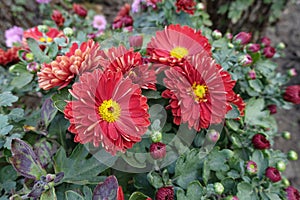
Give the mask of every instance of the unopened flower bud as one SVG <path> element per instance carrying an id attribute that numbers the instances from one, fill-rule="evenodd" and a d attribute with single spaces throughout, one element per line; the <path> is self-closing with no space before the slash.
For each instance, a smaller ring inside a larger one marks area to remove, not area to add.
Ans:
<path id="1" fill-rule="evenodd" d="M 246 166 L 247 172 L 251 175 L 256 174 L 258 169 L 257 166 L 257 164 L 253 161 L 249 160 L 251 161 L 248 161 Z"/>
<path id="2" fill-rule="evenodd" d="M 267 107 L 269 110 L 271 115 L 272 114 L 276 114 L 277 112 L 277 106 L 274 104 L 270 104 L 272 105 L 268 105 Z"/>
<path id="3" fill-rule="evenodd" d="M 209 130 L 207 134 L 207 137 L 209 141 L 215 143 L 219 140 L 220 136 L 220 133 L 217 131 L 213 129 L 211 130 Z"/>
<path id="4" fill-rule="evenodd" d="M 32 63 L 29 63 L 26 67 L 28 71 L 33 73 L 37 72 L 40 68 L 39 64 L 35 62 L 30 62 Z"/>
<path id="5" fill-rule="evenodd" d="M 293 151 L 295 150 L 290 150 L 287 155 L 288 159 L 294 161 L 298 160 L 298 156 L 297 152 Z"/>
<path id="6" fill-rule="evenodd" d="M 38 28 L 39 31 L 44 33 L 48 32 L 48 27 L 45 25 L 39 25 Z"/>
<path id="7" fill-rule="evenodd" d="M 162 139 L 162 133 L 159 131 L 153 131 L 150 137 L 151 137 L 152 142 L 157 143 L 155 142 L 160 142 Z"/>
<path id="8" fill-rule="evenodd" d="M 227 44 L 229 49 L 233 49 L 234 47 L 235 46 L 231 43 L 229 43 Z"/>
<path id="9" fill-rule="evenodd" d="M 259 51 L 260 49 L 260 45 L 259 44 L 255 44 L 251 43 L 252 44 L 248 44 L 247 47 L 247 51 L 251 53 L 255 53 Z"/>
<path id="10" fill-rule="evenodd" d="M 222 33 L 218 30 L 214 30 L 212 33 L 212 37 L 215 39 L 219 39 L 222 38 Z"/>
<path id="11" fill-rule="evenodd" d="M 150 146 L 150 154 L 153 159 L 155 159 L 155 160 L 164 158 L 166 155 L 166 145 L 160 142 L 155 142 L 157 143 L 152 143 Z"/>
<path id="12" fill-rule="evenodd" d="M 227 196 L 224 200 L 239 200 L 237 196 L 235 196 L 229 195 L 231 196 Z"/>
<path id="13" fill-rule="evenodd" d="M 224 186 L 221 184 L 223 183 L 217 182 L 215 183 L 214 184 L 214 191 L 218 194 L 220 195 L 221 194 L 224 192 Z"/>
<path id="14" fill-rule="evenodd" d="M 283 183 L 284 187 L 286 187 L 290 186 L 290 183 L 288 179 L 287 178 L 283 178 L 282 181 L 282 185 Z"/>
<path id="15" fill-rule="evenodd" d="M 253 80 L 256 79 L 256 74 L 255 70 L 250 70 L 248 73 L 248 77 Z"/>
<path id="16" fill-rule="evenodd" d="M 234 37 L 233 36 L 232 33 L 227 32 L 225 35 L 226 38 L 230 40 Z"/>
<path id="17" fill-rule="evenodd" d="M 293 77 L 297 75 L 297 72 L 295 68 L 291 68 L 293 69 L 289 69 L 287 72 L 287 74 L 291 77 Z"/>
<path id="18" fill-rule="evenodd" d="M 276 51 L 275 48 L 271 47 L 272 46 L 268 46 L 264 48 L 263 51 L 263 55 L 267 58 L 271 58 L 275 55 Z"/>
<path id="19" fill-rule="evenodd" d="M 137 48 L 141 48 L 143 44 L 143 36 L 141 35 L 137 35 L 135 36 L 131 36 L 129 37 L 129 41 L 130 47 Z"/>
<path id="20" fill-rule="evenodd" d="M 235 43 L 239 44 L 244 45 L 250 42 L 252 36 L 251 33 L 243 32 L 241 32 L 236 35 L 235 36 L 233 39 Z"/>
<path id="21" fill-rule="evenodd" d="M 282 137 L 287 140 L 291 139 L 291 133 L 288 131 L 283 131 L 282 133 Z"/>
<path id="22" fill-rule="evenodd" d="M 74 32 L 73 29 L 69 28 L 71 27 L 67 27 L 63 29 L 64 35 L 66 35 L 68 37 L 73 36 Z"/>
<path id="23" fill-rule="evenodd" d="M 285 162 L 281 161 L 280 161 L 276 163 L 276 168 L 280 171 L 282 172 L 286 170 L 286 166 Z"/>
<path id="24" fill-rule="evenodd" d="M 56 177 L 56 175 L 52 174 L 47 174 L 46 177 L 46 182 L 49 182 L 47 183 L 54 181 L 54 180 Z"/>
<path id="25" fill-rule="evenodd" d="M 281 175 L 280 173 L 276 168 L 272 167 L 268 167 L 265 172 L 265 176 L 271 181 L 275 183 L 276 182 L 280 181 L 281 179 Z"/>
<path id="26" fill-rule="evenodd" d="M 277 44 L 277 49 L 282 50 L 286 48 L 286 45 L 282 42 L 281 42 Z"/>
<path id="27" fill-rule="evenodd" d="M 198 3 L 197 2 L 196 9 L 200 10 L 200 11 L 205 9 L 205 7 L 203 3 Z"/>
<path id="28" fill-rule="evenodd" d="M 247 66 L 251 65 L 253 61 L 251 56 L 248 54 L 244 54 L 246 55 L 241 55 L 238 59 L 239 64 L 241 64 L 243 66 Z"/>
<path id="29" fill-rule="evenodd" d="M 265 38 L 264 36 L 261 40 L 262 45 L 266 47 L 271 45 L 271 41 L 270 38 L 265 36 Z"/>

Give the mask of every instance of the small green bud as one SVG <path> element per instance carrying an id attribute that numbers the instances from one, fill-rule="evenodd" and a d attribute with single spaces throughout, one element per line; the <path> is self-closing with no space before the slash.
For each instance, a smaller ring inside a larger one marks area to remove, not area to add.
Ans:
<path id="1" fill-rule="evenodd" d="M 286 170 L 286 165 L 284 161 L 279 161 L 278 163 L 277 161 L 276 167 L 278 170 L 282 172 Z"/>
<path id="2" fill-rule="evenodd" d="M 287 153 L 289 154 L 287 155 L 289 160 L 294 160 L 292 161 L 298 160 L 298 156 L 297 152 L 293 151 L 295 150 L 291 150 Z"/>
<path id="3" fill-rule="evenodd" d="M 284 187 L 286 187 L 290 186 L 290 183 L 288 179 L 287 178 L 283 178 L 282 181 L 282 185 L 283 183 Z"/>
<path id="4" fill-rule="evenodd" d="M 69 28 L 71 27 L 67 27 L 63 29 L 64 34 L 68 37 L 73 36 L 74 33 L 73 29 Z"/>
<path id="5" fill-rule="evenodd" d="M 221 194 L 224 192 L 224 186 L 219 182 L 215 183 L 214 184 L 214 189 L 216 193 L 220 195 Z"/>
<path id="6" fill-rule="evenodd" d="M 218 39 L 222 38 L 222 33 L 218 30 L 217 29 L 212 32 L 212 36 L 214 39 Z"/>
<path id="7" fill-rule="evenodd" d="M 235 46 L 231 43 L 228 43 L 228 48 L 233 49 L 234 47 Z"/>
<path id="8" fill-rule="evenodd" d="M 286 45 L 282 42 L 281 42 L 277 44 L 277 48 L 280 50 L 282 50 L 286 48 Z"/>
<path id="9" fill-rule="evenodd" d="M 159 131 L 153 131 L 150 137 L 151 137 L 151 139 L 154 143 L 159 142 L 162 140 L 162 133 Z"/>
<path id="10" fill-rule="evenodd" d="M 282 132 L 282 137 L 287 140 L 291 139 L 291 133 L 287 131 L 283 131 L 285 132 Z"/>

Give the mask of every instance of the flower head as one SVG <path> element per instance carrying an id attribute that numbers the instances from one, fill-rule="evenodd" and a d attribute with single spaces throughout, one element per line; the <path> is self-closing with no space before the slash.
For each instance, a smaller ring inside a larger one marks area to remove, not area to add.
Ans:
<path id="1" fill-rule="evenodd" d="M 68 103 L 64 111 L 66 118 L 70 120 L 69 131 L 75 134 L 75 141 L 84 144 L 90 142 L 96 147 L 101 144 L 105 149 L 107 151 L 114 155 L 115 155 L 117 151 L 125 152 L 127 148 L 132 148 L 133 144 L 140 141 L 142 135 L 146 132 L 147 128 L 150 124 L 148 111 L 147 98 L 141 94 L 141 90 L 137 84 L 133 84 L 129 78 L 123 78 L 121 71 L 113 72 L 109 70 L 102 72 L 98 69 L 90 73 L 88 72 L 80 76 L 79 82 L 75 83 L 70 91 L 71 95 L 77 99 Z"/>
<path id="2" fill-rule="evenodd" d="M 271 45 L 271 41 L 270 38 L 265 36 L 266 37 L 261 38 L 261 41 L 262 45 L 266 47 Z"/>
<path id="3" fill-rule="evenodd" d="M 105 68 L 108 68 L 113 71 L 121 71 L 124 75 L 129 77 L 134 83 L 138 84 L 141 88 L 146 89 L 151 89 L 156 90 L 156 75 L 154 70 L 150 68 L 148 64 L 144 64 L 140 52 L 134 52 L 131 47 L 128 51 L 124 46 L 120 46 L 117 48 L 113 47 L 105 51 L 101 51 L 100 54 L 101 54 L 100 65 Z"/>
<path id="4" fill-rule="evenodd" d="M 290 186 L 286 188 L 287 198 L 289 200 L 300 200 L 300 195 L 299 191 L 295 188 L 291 186 Z"/>
<path id="5" fill-rule="evenodd" d="M 276 104 L 270 104 L 272 105 L 268 105 L 267 107 L 269 110 L 271 115 L 272 114 L 278 113 L 277 112 L 277 108 Z"/>
<path id="6" fill-rule="evenodd" d="M 80 75 L 84 72 L 91 71 L 97 68 L 99 64 L 100 57 L 98 49 L 99 49 L 99 44 L 91 40 L 87 42 L 82 43 L 79 48 L 77 43 L 73 43 L 73 44 L 68 53 L 64 56 L 57 56 L 55 60 L 48 64 L 46 63 L 43 64 L 40 72 L 37 73 L 38 77 L 39 87 L 45 90 L 48 90 L 56 86 L 60 86 L 59 90 L 60 89 L 67 86 L 74 78 L 76 75 Z"/>
<path id="7" fill-rule="evenodd" d="M 176 0 L 176 3 L 175 4 L 177 8 L 176 11 L 178 12 L 182 10 L 183 11 L 191 15 L 193 15 L 196 8 L 195 9 L 196 3 L 194 0 Z"/>
<path id="8" fill-rule="evenodd" d="M 270 46 L 268 46 L 264 48 L 263 51 L 263 55 L 267 58 L 271 58 L 275 55 L 276 51 L 276 49 Z"/>
<path id="9" fill-rule="evenodd" d="M 198 131 L 202 128 L 208 128 L 210 124 L 214 124 L 221 123 L 225 116 L 225 115 L 231 108 L 230 102 L 235 100 L 235 94 L 232 90 L 235 84 L 228 73 L 222 70 L 222 68 L 213 61 L 211 57 L 207 56 L 206 52 L 202 51 L 190 59 L 190 62 L 186 62 L 184 66 L 171 68 L 165 71 L 166 78 L 164 80 L 167 89 L 161 94 L 165 98 L 169 98 L 169 104 L 166 109 L 171 109 L 174 117 L 173 121 L 176 125 L 180 125 L 182 123 L 188 123 L 189 128 L 193 128 Z"/>
<path id="10" fill-rule="evenodd" d="M 233 40 L 237 43 L 243 45 L 244 45 L 250 42 L 252 36 L 251 33 L 243 32 L 242 32 L 238 33 L 238 34 L 234 36 Z"/>
<path id="11" fill-rule="evenodd" d="M 53 10 L 51 17 L 51 19 L 55 22 L 58 27 L 63 26 L 65 19 L 62 14 L 59 10 Z"/>
<path id="12" fill-rule="evenodd" d="M 4 51 L 4 50 L 0 48 L 0 65 L 4 65 L 4 66 L 10 63 L 15 63 L 19 61 L 18 52 L 21 48 L 19 47 L 13 47 L 11 48 L 6 51 Z"/>
<path id="13" fill-rule="evenodd" d="M 252 143 L 255 148 L 258 149 L 266 149 L 270 148 L 270 142 L 267 140 L 265 135 L 261 134 L 255 134 L 252 139 Z"/>
<path id="14" fill-rule="evenodd" d="M 266 170 L 265 174 L 267 178 L 268 178 L 273 182 L 277 182 L 281 180 L 281 176 L 280 173 L 276 168 L 272 167 L 268 167 Z"/>
<path id="15" fill-rule="evenodd" d="M 165 157 L 166 155 L 166 145 L 160 142 L 155 142 L 157 143 L 152 143 L 150 146 L 150 154 L 153 159 L 161 159 Z"/>
<path id="16" fill-rule="evenodd" d="M 13 44 L 16 43 L 22 42 L 23 34 L 24 31 L 23 30 L 21 27 L 14 26 L 11 28 L 6 30 L 5 33 L 6 46 L 9 47 L 13 47 Z"/>
<path id="17" fill-rule="evenodd" d="M 253 53 L 255 53 L 259 51 L 260 49 L 260 44 L 256 44 L 250 43 L 252 44 L 248 44 L 247 47 L 247 51 Z"/>
<path id="18" fill-rule="evenodd" d="M 297 72 L 295 68 L 292 68 L 288 70 L 287 74 L 291 77 L 297 76 Z"/>
<path id="19" fill-rule="evenodd" d="M 113 29 L 115 29 L 127 28 L 131 29 L 133 25 L 133 20 L 132 15 L 131 17 L 129 13 L 130 11 L 130 6 L 129 4 L 125 4 L 120 10 L 114 20 L 112 26 Z"/>
<path id="20" fill-rule="evenodd" d="M 238 58 L 239 64 L 241 64 L 243 66 L 247 66 L 251 65 L 253 61 L 251 56 L 248 54 L 244 54 L 246 55 L 242 55 Z"/>
<path id="21" fill-rule="evenodd" d="M 246 168 L 248 173 L 251 174 L 256 174 L 258 170 L 257 165 L 255 162 L 250 160 L 250 161 L 247 162 Z"/>
<path id="22" fill-rule="evenodd" d="M 174 200 L 174 191 L 172 186 L 169 186 L 165 187 L 159 188 L 157 192 L 156 193 L 156 198 L 154 199 L 159 200 Z"/>
<path id="23" fill-rule="evenodd" d="M 34 27 L 29 29 L 28 30 L 24 31 L 23 41 L 26 45 L 26 39 L 29 38 L 35 39 L 35 40 L 43 43 L 52 42 L 53 42 L 55 38 L 57 38 L 64 37 L 64 36 L 63 32 L 55 28 L 47 27 L 47 29 L 46 33 L 41 33 L 43 32 L 39 31 L 38 27 Z"/>
<path id="24" fill-rule="evenodd" d="M 76 14 L 81 17 L 85 18 L 87 15 L 87 11 L 82 5 L 74 3 L 73 5 L 73 9 Z"/>
<path id="25" fill-rule="evenodd" d="M 102 31 L 105 30 L 107 22 L 105 17 L 102 15 L 95 15 L 93 19 L 93 24 L 92 22 L 93 27 L 97 29 Z"/>
<path id="26" fill-rule="evenodd" d="M 289 101 L 287 102 L 291 102 L 295 104 L 300 104 L 300 85 L 291 85 L 293 86 L 288 86 L 286 89 L 284 94 L 283 95 L 284 100 Z"/>
<path id="27" fill-rule="evenodd" d="M 178 24 L 176 25 L 171 24 L 165 28 L 165 30 L 156 32 L 156 36 L 153 38 L 151 40 L 147 47 L 147 53 L 152 61 L 159 63 L 165 64 L 170 66 L 179 65 L 183 65 L 184 61 L 190 57 L 197 54 L 201 52 L 205 52 L 206 54 L 211 55 L 211 47 L 206 37 L 202 35 L 200 31 L 197 31 L 187 26 L 182 26 Z"/>
<path id="28" fill-rule="evenodd" d="M 142 5 L 140 5 L 142 1 L 143 0 L 134 0 L 131 6 L 131 9 L 132 13 L 138 13 L 140 10 L 140 6 Z"/>

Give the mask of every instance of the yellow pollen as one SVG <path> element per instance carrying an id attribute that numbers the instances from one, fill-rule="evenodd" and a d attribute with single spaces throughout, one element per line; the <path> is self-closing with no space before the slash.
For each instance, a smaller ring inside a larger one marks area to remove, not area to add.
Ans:
<path id="1" fill-rule="evenodd" d="M 38 40 L 41 42 L 46 42 L 46 39 L 43 37 L 42 37 Z"/>
<path id="2" fill-rule="evenodd" d="M 109 100 L 104 100 L 100 106 L 99 105 L 98 111 L 99 109 L 99 114 L 102 119 L 110 123 L 117 121 L 121 113 L 121 108 L 119 104 L 111 99 Z"/>
<path id="3" fill-rule="evenodd" d="M 184 58 L 184 57 L 188 55 L 188 53 L 189 53 L 187 49 L 183 47 L 177 47 L 173 48 L 170 52 L 170 55 L 178 59 Z"/>
<path id="4" fill-rule="evenodd" d="M 45 38 L 46 37 L 42 37 L 38 40 L 41 42 L 52 42 L 53 40 L 53 39 L 49 37 Z"/>
<path id="5" fill-rule="evenodd" d="M 54 40 L 52 38 L 48 37 L 47 40 L 47 42 L 52 42 Z"/>
<path id="6" fill-rule="evenodd" d="M 207 86 L 203 85 L 201 85 L 194 83 L 192 87 L 194 93 L 196 97 L 197 102 L 198 101 L 203 100 L 205 100 L 205 98 L 207 91 Z"/>

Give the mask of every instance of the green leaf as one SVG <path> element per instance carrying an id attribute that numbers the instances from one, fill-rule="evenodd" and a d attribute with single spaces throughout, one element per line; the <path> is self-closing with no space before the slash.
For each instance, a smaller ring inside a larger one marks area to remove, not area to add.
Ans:
<path id="1" fill-rule="evenodd" d="M 252 185 L 250 183 L 244 182 L 242 182 L 238 184 L 237 189 L 238 191 L 237 196 L 239 199 L 248 200 L 257 200 L 257 198 L 252 188 Z"/>
<path id="2" fill-rule="evenodd" d="M 268 127 L 268 123 L 265 121 L 268 116 L 269 118 L 269 111 L 262 111 L 264 108 L 264 99 L 258 99 L 252 98 L 246 103 L 245 116 L 245 123 L 252 125 L 259 125 L 264 127 Z"/>
<path id="3" fill-rule="evenodd" d="M 8 121 L 8 117 L 9 116 L 0 114 L 0 136 L 4 136 L 8 134 L 13 128 L 13 126 L 11 125 L 9 125 Z"/>
<path id="4" fill-rule="evenodd" d="M 58 91 L 58 93 L 52 96 L 52 100 L 54 104 L 54 105 L 60 112 L 64 112 L 64 109 L 67 103 L 66 104 L 66 100 L 70 100 L 71 98 L 70 92 L 69 94 L 67 87 L 63 89 Z"/>
<path id="5" fill-rule="evenodd" d="M 200 176 L 200 170 L 199 170 L 201 162 L 200 163 L 199 153 L 197 149 L 192 149 L 192 150 L 188 152 L 184 155 L 181 155 L 176 162 L 175 175 L 177 182 L 178 185 L 185 189 L 187 188 L 188 184 L 192 181 L 196 179 Z"/>
<path id="6" fill-rule="evenodd" d="M 97 175 L 102 172 L 109 167 L 101 163 L 97 159 L 93 157 L 87 158 L 88 152 L 84 145 L 78 144 L 73 151 L 71 155 L 67 158 L 64 148 L 59 149 L 54 157 L 54 163 L 55 173 L 64 172 L 64 178 L 61 180 L 64 182 L 76 184 L 80 185 L 93 184 L 97 184 L 104 178 Z"/>
<path id="7" fill-rule="evenodd" d="M 240 113 L 237 107 L 238 106 L 232 105 L 231 104 L 232 108 L 226 115 L 225 118 L 228 119 L 235 119 L 239 117 L 240 115 Z"/>
<path id="8" fill-rule="evenodd" d="M 203 191 L 202 186 L 199 181 L 192 181 L 188 186 L 187 190 L 186 195 L 182 189 L 179 189 L 177 192 L 177 199 L 184 200 L 201 200 L 201 198 L 203 195 Z"/>
<path id="9" fill-rule="evenodd" d="M 6 91 L 8 92 L 4 92 L 0 94 L 0 106 L 4 106 L 4 107 L 8 106 L 12 106 L 12 103 L 16 102 L 18 99 L 18 97 L 14 95 L 10 92 Z"/>
<path id="10" fill-rule="evenodd" d="M 36 59 L 37 59 L 39 63 L 47 63 L 51 62 L 51 59 L 46 55 L 45 54 L 40 48 L 39 45 L 35 39 L 29 38 L 27 39 L 27 43 L 31 51 L 34 55 Z"/>
<path id="11" fill-rule="evenodd" d="M 257 92 L 262 92 L 262 91 L 264 87 L 263 83 L 258 79 L 254 79 L 256 80 L 249 80 L 248 82 L 251 88 Z"/>
<path id="12" fill-rule="evenodd" d="M 149 172 L 147 176 L 148 180 L 153 187 L 157 189 L 163 187 L 164 185 L 162 177 L 157 173 L 153 171 L 151 172 Z"/>
<path id="13" fill-rule="evenodd" d="M 261 151 L 257 150 L 255 150 L 252 155 L 252 156 L 251 160 L 255 162 L 257 165 L 258 172 L 257 173 L 260 178 L 262 178 L 264 174 L 266 169 L 269 165 L 268 159 L 264 158 L 263 153 Z"/>
<path id="14" fill-rule="evenodd" d="M 48 52 L 48 56 L 51 58 L 55 58 L 58 52 L 58 46 L 55 42 L 53 43 L 49 46 Z"/>
<path id="15" fill-rule="evenodd" d="M 50 124 L 48 133 L 48 137 L 55 138 L 57 138 L 58 142 L 65 148 L 66 148 L 66 132 L 69 125 L 68 119 L 67 121 L 62 114 L 57 114 Z"/>
<path id="16" fill-rule="evenodd" d="M 14 74 L 14 78 L 12 80 L 10 84 L 14 87 L 20 89 L 22 88 L 31 82 L 34 76 L 34 75 L 27 70 L 25 64 L 21 63 L 17 63 L 19 64 L 14 65 L 9 68 L 9 71 Z"/>
<path id="17" fill-rule="evenodd" d="M 42 194 L 40 198 L 40 200 L 57 200 L 57 198 L 54 187 L 52 187 L 52 188 L 43 193 Z"/>
<path id="18" fill-rule="evenodd" d="M 146 200 L 148 197 L 149 199 L 149 197 L 140 192 L 136 192 L 132 193 L 132 194 L 129 199 L 130 200 Z"/>
<path id="19" fill-rule="evenodd" d="M 21 108 L 16 108 L 12 110 L 11 111 L 8 116 L 9 120 L 11 120 L 15 122 L 19 122 L 23 119 L 24 115 L 24 110 Z"/>
<path id="20" fill-rule="evenodd" d="M 66 200 L 85 200 L 83 196 L 82 196 L 76 192 L 71 190 L 65 192 L 65 196 Z"/>
<path id="21" fill-rule="evenodd" d="M 230 158 L 232 153 L 228 149 L 224 149 L 220 151 L 218 149 L 214 149 L 213 152 L 212 150 L 208 156 L 210 169 L 214 171 L 227 171 L 229 170 L 229 166 L 226 163 L 229 158 Z"/>
<path id="22" fill-rule="evenodd" d="M 143 95 L 144 95 L 149 99 L 160 99 L 161 98 L 161 94 L 157 91 L 149 90 L 145 91 L 143 91 Z"/>

